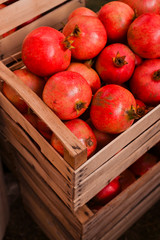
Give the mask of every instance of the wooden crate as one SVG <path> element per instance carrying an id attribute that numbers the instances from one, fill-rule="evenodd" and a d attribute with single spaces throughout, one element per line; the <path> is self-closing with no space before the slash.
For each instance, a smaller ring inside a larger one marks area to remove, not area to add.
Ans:
<path id="1" fill-rule="evenodd" d="M 27 32 L 36 27 L 44 24 L 53 26 L 58 28 L 62 28 L 62 21 L 66 19 L 68 15 L 74 8 L 84 5 L 84 1 L 53 1 L 45 1 L 45 7 L 42 1 L 24 0 L 20 0 L 1 10 L 3 11 L 0 19 L 2 22 L 2 26 L 0 34 L 9 30 L 27 20 L 43 12 L 47 13 L 43 17 L 28 25 L 9 36 L 1 40 L 0 45 L 2 55 L 4 59 L 0 64 L 0 77 L 17 91 L 26 102 L 33 110 L 50 128 L 60 140 L 63 144 L 65 149 L 63 159 L 53 148 L 40 134 L 4 96 L 1 92 L 0 95 L 0 112 L 1 116 L 0 121 L 0 127 L 1 135 L 5 137 L 14 148 L 16 148 L 29 164 L 33 166 L 35 170 L 40 176 L 56 193 L 61 199 L 72 211 L 76 211 L 81 207 L 85 206 L 85 204 L 109 182 L 118 175 L 160 140 L 160 104 L 142 118 L 135 123 L 127 130 L 121 134 L 101 150 L 87 160 L 87 150 L 69 130 L 63 123 L 44 103 L 39 97 L 28 88 L 10 71 L 23 66 L 21 59 L 21 53 L 15 53 L 21 49 L 22 40 Z M 12 24 L 8 26 L 6 18 L 2 17 L 7 13 L 7 8 L 11 15 L 10 20 Z M 11 49 L 7 46 L 8 41 L 13 44 Z M 17 15 L 13 14 L 13 9 L 17 9 Z M 28 8 L 33 10 L 27 15 Z M 19 8 L 23 6 L 23 13 Z M 61 20 L 57 17 L 62 16 Z M 59 8 L 57 4 L 61 4 Z M 20 18 L 20 13 L 23 19 Z"/>
<path id="2" fill-rule="evenodd" d="M 18 176 L 20 184 L 23 202 L 26 209 L 48 237 L 53 240 L 81 240 L 79 239 L 88 240 L 115 240 L 119 237 L 148 210 L 151 206 L 155 204 L 158 199 L 160 199 L 160 161 L 151 169 L 122 192 L 106 205 L 96 212 L 91 210 L 86 204 L 78 209 L 75 213 L 71 212 L 70 210 L 57 195 L 43 178 L 39 174 L 36 168 L 23 157 L 17 150 L 17 157 L 15 160 Z"/>

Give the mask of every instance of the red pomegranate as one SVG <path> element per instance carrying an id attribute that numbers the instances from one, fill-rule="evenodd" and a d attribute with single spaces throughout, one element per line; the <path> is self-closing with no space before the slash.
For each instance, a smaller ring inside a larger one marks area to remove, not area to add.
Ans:
<path id="1" fill-rule="evenodd" d="M 92 92 L 90 87 L 89 85 L 82 75 L 78 73 L 69 71 L 65 71 L 54 74 L 48 81 L 47 81 L 44 88 L 42 97 L 44 102 L 57 114 L 60 119 L 65 120 L 70 120 L 79 117 L 86 110 L 89 105 L 91 101 L 92 96 Z"/>
<path id="2" fill-rule="evenodd" d="M 139 55 L 135 54 L 135 66 L 139 66 L 143 61 L 143 60 Z"/>
<path id="3" fill-rule="evenodd" d="M 107 36 L 106 31 L 102 23 L 98 18 L 90 16 L 85 16 L 81 15 L 83 16 L 76 16 L 71 18 L 64 27 L 63 29 L 63 33 L 66 37 L 66 47 L 70 46 L 73 59 L 74 58 L 80 60 L 84 60 L 91 59 L 97 56 L 104 47 L 106 44 L 107 40 Z"/>
<path id="4" fill-rule="evenodd" d="M 143 58 L 148 58 L 146 59 L 155 58 L 160 58 L 160 15 L 153 13 L 147 13 L 141 15 L 133 21 L 129 27 L 127 35 L 128 43 L 131 49 L 138 55 Z"/>
<path id="5" fill-rule="evenodd" d="M 143 0 L 139 1 L 131 0 L 118 0 L 120 1 L 127 4 L 131 7 L 132 7 L 134 11 L 135 11 L 137 16 L 138 16 L 144 13 L 150 13 L 148 12 L 153 13 L 160 14 L 160 4 L 159 0 Z"/>
<path id="6" fill-rule="evenodd" d="M 143 175 L 144 174 L 155 165 L 158 161 L 158 157 L 148 152 L 143 155 L 135 162 L 130 166 L 130 170 L 137 176 L 139 177 Z"/>
<path id="7" fill-rule="evenodd" d="M 136 113 L 137 113 L 139 117 L 143 117 L 147 112 L 148 110 L 147 111 L 147 106 L 140 100 L 139 99 L 135 99 L 136 101 Z"/>
<path id="8" fill-rule="evenodd" d="M 80 7 L 78 8 L 77 8 L 71 12 L 68 18 L 68 21 L 73 17 L 78 15 L 79 16 L 83 15 L 88 16 L 98 17 L 97 13 L 96 13 L 90 9 L 86 7 Z"/>
<path id="9" fill-rule="evenodd" d="M 122 84 L 123 83 L 129 80 L 133 73 L 135 66 L 135 56 L 133 52 L 125 45 L 120 43 L 113 43 L 115 44 L 111 44 L 104 48 L 97 58 L 95 67 L 102 80 L 106 83 Z"/>
<path id="10" fill-rule="evenodd" d="M 30 72 L 30 71 L 25 68 L 23 69 L 15 70 L 14 73 L 29 87 L 39 96 L 41 97 L 45 82 L 43 79 Z M 4 82 L 2 90 L 3 93 L 21 113 L 24 113 L 28 111 L 28 106 L 19 94 L 7 84 Z"/>
<path id="11" fill-rule="evenodd" d="M 122 191 L 132 184 L 132 183 L 136 181 L 136 178 L 134 174 L 128 169 L 127 169 L 121 173 L 120 176 L 119 180 L 121 187 L 121 189 Z"/>
<path id="12" fill-rule="evenodd" d="M 57 72 L 65 70 L 69 66 L 71 59 L 71 51 L 65 47 L 64 40 L 65 40 L 65 36 L 59 31 L 53 28 L 47 26 L 43 26 L 36 29 L 30 32 L 25 38 L 23 42 L 22 49 L 22 60 L 29 70 L 39 76 L 49 76 Z"/>
<path id="13" fill-rule="evenodd" d="M 30 122 L 33 127 L 37 129 L 37 119 L 38 119 L 37 115 L 32 112 L 30 108 L 28 112 L 23 114 L 26 119 Z"/>
<path id="14" fill-rule="evenodd" d="M 69 66 L 67 70 L 70 71 L 76 72 L 82 75 L 86 80 L 90 86 L 92 90 L 93 95 L 101 86 L 101 81 L 98 74 L 97 73 L 93 68 L 85 65 L 86 64 L 76 62 L 72 62 Z"/>
<path id="15" fill-rule="evenodd" d="M 143 61 L 143 63 L 135 69 L 134 73 L 130 81 L 130 88 L 134 96 L 143 102 L 147 105 L 155 106 L 156 105 L 160 103 L 160 59 L 149 59 L 151 60 L 147 60 Z"/>
<path id="16" fill-rule="evenodd" d="M 94 96 L 91 104 L 90 115 L 91 120 L 94 126 L 100 131 L 112 134 L 116 134 L 120 133 L 124 131 L 132 125 L 136 116 L 136 102 L 134 97 L 130 91 L 126 89 L 121 86 L 113 84 L 109 84 L 109 85 L 104 86 L 98 90 Z"/>
<path id="17" fill-rule="evenodd" d="M 106 204 L 119 194 L 121 190 L 119 179 L 119 176 L 114 179 L 108 184 L 97 194 L 96 195 L 93 199 L 94 203 L 98 204 L 99 206 L 99 204 L 104 205 Z"/>
<path id="18" fill-rule="evenodd" d="M 38 117 L 37 120 L 37 129 L 42 135 L 46 140 L 50 142 L 52 134 L 52 131 L 50 129 L 43 120 Z"/>
<path id="19" fill-rule="evenodd" d="M 75 119 L 65 122 L 65 124 L 70 130 L 79 140 L 85 147 L 86 145 L 87 151 L 87 157 L 91 156 L 91 154 L 93 154 L 95 150 L 97 145 L 97 141 L 95 136 L 92 130 L 88 124 L 84 121 L 80 119 L 76 118 L 78 119 Z M 52 134 L 51 143 L 51 144 L 63 157 L 64 151 L 64 150 L 63 146 L 60 141 L 59 141 L 55 135 L 56 134 Z"/>
<path id="20" fill-rule="evenodd" d="M 112 1 L 108 3 L 107 3 L 101 7 L 101 8 L 98 14 L 99 19 L 101 20 L 104 25 L 107 32 L 108 41 L 111 43 L 120 42 L 126 42 L 127 37 L 127 33 L 129 26 L 133 20 L 135 15 L 133 9 L 128 5 L 124 3 L 116 1 Z"/>
<path id="21" fill-rule="evenodd" d="M 114 133 L 114 135 L 102 132 L 95 128 L 90 119 L 89 119 L 86 121 L 92 129 L 95 135 L 97 142 L 97 146 L 96 151 L 98 151 L 104 147 L 113 140 L 116 136 Z"/>

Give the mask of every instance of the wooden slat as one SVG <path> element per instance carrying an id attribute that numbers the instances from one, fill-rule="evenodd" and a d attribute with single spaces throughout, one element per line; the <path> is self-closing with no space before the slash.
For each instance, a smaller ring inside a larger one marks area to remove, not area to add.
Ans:
<path id="1" fill-rule="evenodd" d="M 132 164 L 135 158 L 131 159 L 132 154 L 135 154 L 136 149 L 137 150 L 153 136 L 159 131 L 160 131 L 160 120 L 154 124 L 154 125 L 149 128 L 138 137 L 132 142 L 123 149 L 112 158 L 90 175 L 84 180 L 78 183 L 77 194 L 76 196 L 76 188 L 75 191 L 75 198 L 77 197 L 78 193 L 78 188 L 81 188 L 81 191 L 87 192 L 86 191 L 91 188 L 90 183 L 94 184 L 93 185 L 93 186 L 98 185 L 98 181 L 102 186 L 104 181 L 104 187 L 111 179 L 112 178 L 118 176 L 119 174 Z M 111 171 L 113 173 L 114 171 L 114 176 L 110 176 Z M 130 158 L 129 162 L 128 158 Z M 153 143 L 156 144 L 156 143 L 157 142 Z M 96 180 L 99 179 L 99 181 Z"/>
<path id="2" fill-rule="evenodd" d="M 54 178 L 53 181 L 47 174 L 40 166 L 29 152 L 17 141 L 16 140 L 10 132 L 9 133 L 8 131 L 7 136 L 10 142 L 12 142 L 12 145 L 26 158 L 28 162 L 34 169 L 34 171 L 36 171 L 48 184 L 60 197 L 65 203 L 72 207 L 72 203 L 71 203 L 69 198 L 71 194 L 72 190 L 68 184 L 64 181 L 64 184 L 57 176 L 57 182 Z M 18 158 L 20 158 L 21 159 L 23 157 L 18 156 Z M 58 185 L 58 180 L 60 180 L 59 183 Z"/>
<path id="3" fill-rule="evenodd" d="M 87 150 L 86 148 L 76 137 L 62 122 L 54 113 L 51 109 L 49 109 L 43 101 L 28 87 L 12 72 L 1 62 L 0 63 L 0 78 L 1 78 L 17 92 L 40 118 L 42 119 L 61 141 L 63 145 L 65 150 L 64 152 L 66 153 L 64 156 L 65 160 L 75 169 L 76 169 L 87 160 Z"/>
<path id="4" fill-rule="evenodd" d="M 83 233 L 84 239 L 89 239 L 96 240 L 98 236 L 103 236 L 104 232 L 104 231 L 109 232 L 112 227 L 118 223 L 126 215 L 150 194 L 154 190 L 160 185 L 160 162 L 149 171 L 135 182 L 122 192 L 120 194 L 107 204 L 101 209 L 85 224 L 84 225 L 83 229 L 84 229 Z"/>
<path id="5" fill-rule="evenodd" d="M 4 58 L 19 51 L 21 51 L 22 45 L 22 43 L 26 35 L 34 29 L 40 26 L 50 26 L 54 28 L 59 30 L 62 29 L 67 20 L 67 18 L 69 15 L 74 9 L 85 5 L 85 1 L 84 0 L 80 1 L 76 0 L 72 0 L 72 1 L 67 2 L 59 7 L 53 11 L 45 15 L 26 26 L 22 28 L 10 35 L 5 38 L 0 40 L 0 55 Z M 51 2 L 55 4 L 56 0 Z"/>
<path id="6" fill-rule="evenodd" d="M 116 225 L 107 233 L 100 239 L 102 240 L 116 240 L 139 219 L 142 215 L 154 205 L 160 198 L 160 187 L 158 187 L 155 191 L 148 196 L 140 203 L 130 212 Z"/>
<path id="7" fill-rule="evenodd" d="M 67 1 L 62 0 L 59 0 L 55 1 L 51 0 L 39 1 L 41 0 L 20 0 L 2 9 L 1 10 L 0 18 L 1 26 L 0 31 L 0 35 L 7 32 L 8 31 L 33 18 L 45 12 L 50 9 L 59 5 Z"/>
<path id="8" fill-rule="evenodd" d="M 157 133 L 152 137 L 138 149 L 126 159 L 125 158 L 124 166 L 119 164 L 119 163 L 114 167 L 116 167 L 116 171 L 114 168 L 113 172 L 111 168 L 110 170 L 106 176 L 106 179 L 108 179 L 108 175 L 111 180 L 115 177 L 115 172 L 118 172 L 125 168 L 123 167 L 125 166 L 126 168 L 128 164 L 129 165 L 133 162 L 137 160 L 143 154 L 158 142 L 160 138 L 160 131 Z M 91 183 L 91 186 L 92 185 L 90 189 L 89 188 L 82 194 L 80 194 L 79 198 L 78 198 L 74 201 L 75 205 L 75 207 L 74 205 L 75 210 L 81 206 L 82 206 L 91 199 L 94 195 L 100 191 L 100 186 L 104 185 L 103 186 L 102 188 L 106 185 L 102 183 L 106 182 L 104 181 L 104 177 L 101 178 L 100 174 L 98 178 L 94 177 L 96 178 L 92 178 L 98 180 L 94 182 L 94 184 Z M 111 167 L 113 166 L 111 163 Z M 105 171 L 104 168 L 103 170 Z"/>
<path id="9" fill-rule="evenodd" d="M 26 170 L 23 166 L 20 166 L 22 164 L 19 162 L 20 172 L 19 170 L 20 175 L 21 185 L 24 185 L 24 181 L 36 195 L 40 198 L 43 203 L 50 211 L 66 228 L 75 239 L 80 238 L 81 232 L 81 225 L 77 218 L 73 214 L 66 206 L 58 197 L 46 183 L 37 175 L 35 173 L 28 165 Z"/>
<path id="10" fill-rule="evenodd" d="M 21 185 L 21 189 L 23 198 L 24 205 L 26 206 L 26 211 L 27 209 L 29 213 L 41 228 L 48 237 L 53 240 L 73 240 L 73 238 L 65 229 L 62 224 L 58 221 L 54 215 L 52 215 L 38 197 L 25 185 Z"/>
<path id="11" fill-rule="evenodd" d="M 15 118 L 15 122 L 17 118 L 17 121 L 26 131 L 27 132 L 31 133 L 32 131 L 31 137 L 36 136 L 36 139 L 33 137 L 33 140 L 38 140 L 36 141 L 37 145 L 36 147 L 35 144 L 34 143 L 27 134 L 22 130 L 20 126 L 15 123 L 9 116 L 13 116 L 12 115 L 8 115 L 4 112 L 2 108 L 0 108 L 1 117 L 0 121 L 1 125 L 5 125 L 2 127 L 2 131 L 4 131 L 4 135 L 6 134 L 5 131 L 7 131 L 7 129 L 11 129 L 10 130 L 19 143 L 25 147 L 29 152 L 33 154 L 35 158 L 40 159 L 42 159 L 42 166 L 43 164 L 43 160 L 45 163 L 44 156 L 40 153 L 42 152 L 45 156 L 47 156 L 51 163 L 54 171 L 54 167 L 56 167 L 59 171 L 69 182 L 73 183 L 73 171 L 71 167 L 66 162 L 63 158 L 61 158 L 48 142 L 40 135 L 28 121 L 24 118 L 21 121 L 21 115 L 19 119 L 20 114 L 16 109 L 15 113 L 10 106 L 8 109 L 8 113 L 12 112 L 12 114 L 14 114 Z M 37 147 L 37 146 L 42 150 L 40 151 Z M 0 102 L 1 104 L 1 99 Z M 8 106 L 7 104 L 6 107 Z"/>
<path id="12" fill-rule="evenodd" d="M 142 118 L 140 119 L 129 128 L 118 136 L 113 141 L 108 144 L 101 150 L 92 157 L 80 167 L 75 171 L 75 185 L 79 182 L 83 181 L 84 179 L 101 166 L 117 153 L 122 150 L 125 146 L 131 142 L 153 124 L 160 119 L 160 104 Z"/>

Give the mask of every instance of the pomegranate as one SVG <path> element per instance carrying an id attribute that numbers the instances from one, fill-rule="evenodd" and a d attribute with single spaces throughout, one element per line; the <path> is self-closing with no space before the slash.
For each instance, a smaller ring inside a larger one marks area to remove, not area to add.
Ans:
<path id="1" fill-rule="evenodd" d="M 138 55 L 143 58 L 160 58 L 160 15 L 152 13 L 147 13 L 141 15 L 133 21 L 129 27 L 127 35 L 128 43 L 131 49 Z"/>
<path id="2" fill-rule="evenodd" d="M 121 189 L 122 191 L 132 184 L 132 183 L 136 181 L 136 178 L 134 174 L 128 169 L 127 169 L 121 173 L 120 176 L 119 183 L 120 181 Z"/>
<path id="3" fill-rule="evenodd" d="M 5 33 L 0 36 L 0 39 L 4 38 L 11 34 L 15 32 L 17 28 L 14 28 Z M 7 6 L 4 4 L 0 4 L 0 9 L 4 8 L 5 7 Z"/>
<path id="4" fill-rule="evenodd" d="M 138 116 L 142 117 L 146 114 L 147 110 L 147 106 L 140 100 L 139 99 L 135 99 L 136 101 L 136 112 L 138 115 Z"/>
<path id="5" fill-rule="evenodd" d="M 72 57 L 79 60 L 84 60 L 91 59 L 97 56 L 107 43 L 107 36 L 106 31 L 103 25 L 99 19 L 95 17 L 89 16 L 85 16 L 81 15 L 83 16 L 76 16 L 71 18 L 64 27 L 63 29 L 63 33 L 66 37 L 66 46 L 68 47 L 70 46 Z"/>
<path id="6" fill-rule="evenodd" d="M 158 157 L 148 152 L 143 155 L 135 162 L 130 166 L 130 170 L 137 176 L 139 177 L 141 176 L 154 166 L 158 161 Z"/>
<path id="7" fill-rule="evenodd" d="M 22 45 L 22 60 L 29 70 L 39 76 L 50 76 L 57 72 L 65 70 L 69 66 L 71 59 L 71 51 L 65 47 L 64 40 L 65 40 L 65 36 L 59 31 L 53 28 L 47 26 L 43 26 L 31 31 L 25 38 Z"/>
<path id="8" fill-rule="evenodd" d="M 46 140 L 50 142 L 52 134 L 52 131 L 50 129 L 43 120 L 38 117 L 37 122 L 37 129 L 43 136 Z"/>
<path id="9" fill-rule="evenodd" d="M 104 147 L 113 140 L 116 136 L 114 133 L 114 135 L 102 132 L 95 128 L 90 119 L 89 119 L 86 121 L 92 129 L 95 135 L 97 142 L 97 146 L 96 151 L 98 151 Z"/>
<path id="10" fill-rule="evenodd" d="M 151 13 L 155 13 L 160 14 L 160 4 L 159 0 L 143 0 L 139 1 L 131 0 L 118 0 L 120 1 L 127 4 L 131 7 L 133 8 L 136 13 L 137 16 L 141 15 L 141 14 L 150 12 Z"/>
<path id="11" fill-rule="evenodd" d="M 95 196 L 92 200 L 95 203 L 99 205 L 99 204 L 104 205 L 106 204 L 119 194 L 121 190 L 119 179 L 119 176 L 114 179 L 108 184 L 99 192 Z"/>
<path id="12" fill-rule="evenodd" d="M 78 73 L 69 71 L 65 71 L 54 74 L 51 78 L 50 76 L 49 80 L 46 83 L 43 92 L 42 97 L 44 102 L 57 114 L 60 119 L 65 120 L 70 120 L 79 117 L 86 110 L 89 105 L 91 101 L 92 96 L 92 92 L 90 87 L 89 85 L 82 75 Z"/>
<path id="13" fill-rule="evenodd" d="M 113 43 L 115 44 L 111 44 L 104 48 L 97 58 L 95 67 L 102 80 L 106 83 L 122 84 L 123 83 L 129 80 L 133 73 L 135 66 L 135 56 L 133 52 L 125 45 L 120 43 Z"/>
<path id="14" fill-rule="evenodd" d="M 142 63 L 143 59 L 141 57 L 136 54 L 135 55 L 135 66 L 138 66 Z"/>
<path id="15" fill-rule="evenodd" d="M 45 82 L 43 79 L 30 72 L 30 71 L 25 68 L 23 69 L 15 70 L 14 73 L 29 87 L 39 96 L 41 97 Z M 6 83 L 4 82 L 2 90 L 3 93 L 21 113 L 24 113 L 28 111 L 28 106 L 19 94 Z"/>
<path id="16" fill-rule="evenodd" d="M 133 9 L 128 5 L 124 3 L 116 1 L 112 1 L 108 3 L 107 3 L 101 7 L 101 8 L 98 14 L 99 19 L 101 20 L 104 25 L 107 32 L 108 42 L 112 43 L 119 42 L 126 42 L 127 37 L 127 33 L 129 26 L 133 20 L 135 15 Z"/>
<path id="17" fill-rule="evenodd" d="M 68 21 L 73 17 L 78 15 L 79 16 L 83 15 L 88 16 L 98 17 L 97 14 L 98 13 L 96 13 L 90 9 L 86 7 L 81 7 L 77 8 L 71 12 L 68 18 Z"/>
<path id="18" fill-rule="evenodd" d="M 87 151 L 87 157 L 91 156 L 91 154 L 93 154 L 96 148 L 97 144 L 96 138 L 92 130 L 88 124 L 84 121 L 80 119 L 76 118 L 78 119 L 75 119 L 65 122 L 65 124 L 70 130 L 79 140 L 85 147 L 86 145 Z M 63 146 L 53 132 L 51 140 L 51 144 L 63 157 L 64 151 L 64 150 Z"/>
<path id="19" fill-rule="evenodd" d="M 155 106 L 156 105 L 160 103 L 160 59 L 149 59 L 151 60 L 147 60 L 143 61 L 143 63 L 135 69 L 134 73 L 130 81 L 130 88 L 134 96 L 143 102 L 147 105 Z"/>
<path id="20" fill-rule="evenodd" d="M 37 115 L 32 112 L 30 108 L 28 112 L 23 114 L 24 117 L 31 123 L 33 127 L 37 129 L 37 119 L 38 119 Z"/>
<path id="21" fill-rule="evenodd" d="M 90 86 L 92 90 L 93 95 L 101 86 L 101 81 L 98 74 L 97 73 L 93 68 L 89 67 L 82 63 L 74 62 L 72 62 L 69 66 L 67 70 L 79 73 L 84 77 Z"/>
<path id="22" fill-rule="evenodd" d="M 130 91 L 126 89 L 121 86 L 113 84 L 109 84 L 109 85 L 104 86 L 98 90 L 94 96 L 91 104 L 90 115 L 91 120 L 94 126 L 100 131 L 112 134 L 117 134 L 123 132 L 133 124 L 134 120 L 137 116 L 136 115 L 136 102 L 134 97 Z"/>

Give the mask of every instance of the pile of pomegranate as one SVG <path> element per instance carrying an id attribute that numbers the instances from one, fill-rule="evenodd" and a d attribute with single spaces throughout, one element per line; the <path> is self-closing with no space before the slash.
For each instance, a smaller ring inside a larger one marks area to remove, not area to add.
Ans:
<path id="1" fill-rule="evenodd" d="M 127 1 L 112 1 L 102 6 L 98 13 L 96 13 L 85 7 L 80 7 L 75 10 L 68 16 L 68 20 L 61 32 L 51 27 L 45 26 L 40 27 L 32 31 L 25 37 L 22 47 L 22 58 L 25 68 L 13 71 L 19 78 L 42 98 L 42 99 L 87 148 L 87 153 L 88 157 L 92 155 L 113 140 L 116 136 L 129 128 L 138 119 L 144 116 L 151 109 L 160 103 L 160 7 L 159 0 L 155 0 L 153 5 L 150 0 L 146 1 L 140 6 L 139 1 L 125 0 Z M 26 118 L 51 144 L 63 157 L 63 147 L 61 143 L 44 122 L 35 115 L 33 111 L 29 108 L 21 97 L 4 82 L 3 89 L 3 93 Z M 119 188 L 116 184 L 119 178 L 113 181 L 119 193 Z M 102 193 L 96 198 L 102 198 Z"/>

